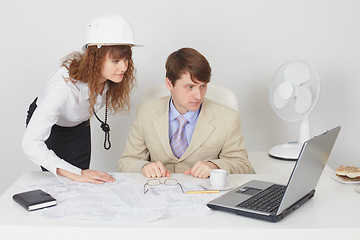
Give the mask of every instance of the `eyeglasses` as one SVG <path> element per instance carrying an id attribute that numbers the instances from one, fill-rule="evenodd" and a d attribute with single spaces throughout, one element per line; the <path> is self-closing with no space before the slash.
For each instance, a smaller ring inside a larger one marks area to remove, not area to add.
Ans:
<path id="1" fill-rule="evenodd" d="M 146 194 L 149 190 L 150 189 L 145 187 L 148 186 L 157 186 L 161 184 L 163 184 L 167 186 L 175 186 L 179 185 L 183 193 L 184 193 L 183 187 L 182 186 L 178 181 L 177 179 L 167 179 L 162 183 L 160 179 L 154 178 L 156 179 L 151 179 L 147 180 L 147 181 L 144 185 L 144 194 Z"/>

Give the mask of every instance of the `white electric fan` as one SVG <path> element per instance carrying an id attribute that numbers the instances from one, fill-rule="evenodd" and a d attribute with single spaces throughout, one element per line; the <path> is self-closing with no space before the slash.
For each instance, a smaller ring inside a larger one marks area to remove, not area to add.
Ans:
<path id="1" fill-rule="evenodd" d="M 284 160 L 297 160 L 302 147 L 303 143 L 310 138 L 310 129 L 308 116 L 314 107 L 318 99 L 320 91 L 320 82 L 316 71 L 308 62 L 301 60 L 293 60 L 285 63 L 277 70 L 272 79 L 269 91 L 270 102 L 273 109 L 278 116 L 284 120 L 292 122 L 299 121 L 301 120 L 300 124 L 299 137 L 298 141 L 291 141 L 274 147 L 270 149 L 269 154 L 271 157 Z"/>

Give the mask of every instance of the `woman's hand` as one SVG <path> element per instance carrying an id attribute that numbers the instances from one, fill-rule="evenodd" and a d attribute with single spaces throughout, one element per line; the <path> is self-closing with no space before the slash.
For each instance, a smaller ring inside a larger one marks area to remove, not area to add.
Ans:
<path id="1" fill-rule="evenodd" d="M 110 183 L 115 181 L 115 179 L 107 173 L 89 169 L 81 171 L 81 175 L 78 175 L 67 171 L 63 169 L 58 168 L 57 170 L 57 174 L 68 178 L 74 181 L 80 182 L 95 183 L 95 184 Z"/>

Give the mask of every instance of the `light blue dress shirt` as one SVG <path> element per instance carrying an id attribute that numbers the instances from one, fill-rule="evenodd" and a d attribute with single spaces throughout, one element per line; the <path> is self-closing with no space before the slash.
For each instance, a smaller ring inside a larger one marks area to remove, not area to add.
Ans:
<path id="1" fill-rule="evenodd" d="M 196 126 L 201 108 L 201 105 L 198 110 L 194 111 L 189 111 L 182 115 L 190 122 L 185 126 L 185 133 L 187 140 L 188 145 L 190 144 L 192 136 Z M 172 98 L 170 99 L 169 110 L 169 141 L 170 141 L 172 137 L 178 129 L 179 127 L 179 123 L 177 119 L 176 119 L 180 114 L 174 106 Z"/>

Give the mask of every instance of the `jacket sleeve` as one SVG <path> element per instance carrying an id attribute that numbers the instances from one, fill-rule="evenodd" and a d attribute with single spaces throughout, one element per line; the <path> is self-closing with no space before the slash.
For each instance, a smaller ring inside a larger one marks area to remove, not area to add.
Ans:
<path id="1" fill-rule="evenodd" d="M 244 140 L 241 129 L 240 115 L 237 113 L 233 119 L 227 130 L 227 134 L 225 142 L 219 154 L 219 159 L 211 159 L 210 161 L 217 165 L 219 168 L 224 169 L 228 171 L 228 173 L 236 174 L 240 174 L 255 173 L 248 159 L 248 153 L 246 149 L 245 150 Z"/>
<path id="2" fill-rule="evenodd" d="M 132 126 L 127 140 L 126 147 L 123 153 L 118 162 L 118 170 L 121 172 L 141 172 L 143 166 L 149 162 L 149 156 L 150 156 L 143 134 L 141 115 L 141 104 L 140 104 L 137 111 L 137 116 Z"/>

